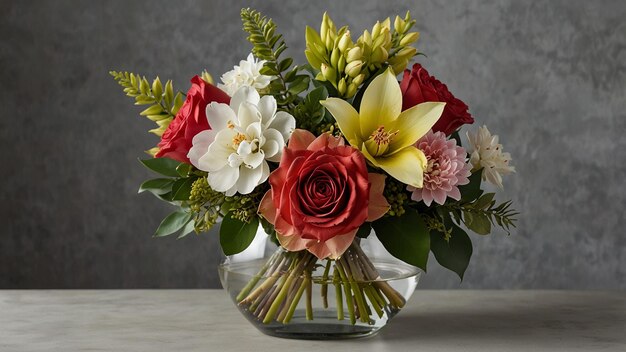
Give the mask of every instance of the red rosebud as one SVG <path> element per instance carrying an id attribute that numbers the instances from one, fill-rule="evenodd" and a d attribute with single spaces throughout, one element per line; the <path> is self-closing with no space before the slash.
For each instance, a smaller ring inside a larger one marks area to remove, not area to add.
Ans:
<path id="1" fill-rule="evenodd" d="M 462 101 L 458 99 L 448 90 L 447 86 L 428 73 L 421 65 L 416 63 L 413 67 L 411 71 L 405 70 L 403 78 L 400 84 L 403 97 L 403 104 L 402 111 L 424 102 L 445 102 L 446 105 L 440 118 L 432 128 L 434 132 L 442 131 L 448 136 L 465 124 L 472 124 L 474 120 L 468 111 L 468 106 Z"/>
<path id="2" fill-rule="evenodd" d="M 227 94 L 218 88 L 206 82 L 198 76 L 194 76 L 191 80 L 192 85 L 187 94 L 186 99 L 177 114 L 164 133 L 158 145 L 159 150 L 154 157 L 165 157 L 186 163 L 190 163 L 187 155 L 192 145 L 192 140 L 194 136 L 200 132 L 210 128 L 206 115 L 206 107 L 211 102 L 230 104 L 230 98 Z"/>

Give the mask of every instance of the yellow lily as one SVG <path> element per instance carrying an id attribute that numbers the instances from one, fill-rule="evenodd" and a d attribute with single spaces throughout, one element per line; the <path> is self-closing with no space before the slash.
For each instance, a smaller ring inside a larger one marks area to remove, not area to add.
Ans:
<path id="1" fill-rule="evenodd" d="M 336 98 L 329 98 L 321 102 L 335 118 L 340 129 L 345 137 L 352 146 L 360 150 L 373 166 L 381 168 L 394 178 L 408 185 L 418 188 L 423 187 L 423 173 L 427 165 L 427 160 L 423 152 L 414 146 L 417 140 L 427 133 L 437 121 L 443 112 L 445 103 L 435 102 L 428 102 L 417 105 L 402 112 L 402 93 L 394 72 L 390 68 L 374 79 L 364 93 L 358 113 L 347 101 Z"/>

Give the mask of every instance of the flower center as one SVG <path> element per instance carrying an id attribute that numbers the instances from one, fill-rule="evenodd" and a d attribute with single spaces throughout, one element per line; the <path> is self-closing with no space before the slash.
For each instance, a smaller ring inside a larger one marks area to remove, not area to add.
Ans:
<path id="1" fill-rule="evenodd" d="M 235 147 L 239 146 L 240 143 L 246 139 L 246 137 L 244 134 L 238 133 L 233 139 L 233 144 Z"/>
<path id="2" fill-rule="evenodd" d="M 379 126 L 371 135 L 365 143 L 365 145 L 369 153 L 373 156 L 379 156 L 384 154 L 387 150 L 394 136 L 398 134 L 399 131 L 394 131 L 390 132 L 386 131 L 384 126 Z"/>

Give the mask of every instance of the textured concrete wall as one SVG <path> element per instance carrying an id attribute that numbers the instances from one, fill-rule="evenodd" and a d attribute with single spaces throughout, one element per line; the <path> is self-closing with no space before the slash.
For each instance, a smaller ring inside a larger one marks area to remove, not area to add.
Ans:
<path id="1" fill-rule="evenodd" d="M 186 91 L 190 77 L 205 68 L 217 77 L 246 55 L 249 48 L 240 29 L 239 8 L 253 5 L 275 19 L 290 48 L 287 52 L 302 62 L 304 24 L 317 26 L 326 8 L 338 24 L 349 24 L 356 33 L 383 17 L 411 10 L 423 35 L 418 47 L 429 56 L 420 60 L 459 97 L 468 103 L 476 120 L 499 134 L 519 173 L 506 180 L 502 199 L 513 198 L 522 214 L 518 230 L 508 237 L 500 232 L 487 237 L 473 236 L 475 254 L 463 284 L 433 261 L 422 288 L 626 288 L 626 236 L 624 232 L 626 201 L 626 1 L 470 1 L 456 2 L 414 1 L 410 2 L 356 1 L 182 1 L 178 2 L 156 1 L 2 1 L 0 6 L 0 288 L 120 288 L 143 287 L 218 287 L 215 266 L 221 257 L 214 233 L 182 240 L 149 238 L 169 208 L 147 195 L 135 195 L 140 182 L 151 175 L 135 161 L 158 140 L 145 132 L 152 123 L 136 116 L 139 111 L 106 73 L 113 68 L 174 79 L 177 87 Z"/>

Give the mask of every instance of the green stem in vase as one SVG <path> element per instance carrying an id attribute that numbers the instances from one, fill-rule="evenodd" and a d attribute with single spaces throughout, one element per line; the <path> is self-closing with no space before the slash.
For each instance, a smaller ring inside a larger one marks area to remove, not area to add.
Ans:
<path id="1" fill-rule="evenodd" d="M 349 315 L 351 324 L 354 325 L 356 322 L 354 303 L 352 299 L 352 295 L 350 287 L 346 275 L 341 268 L 339 262 L 335 260 L 335 272 L 338 272 L 341 278 L 345 293 L 346 303 L 348 310 Z"/>
<path id="2" fill-rule="evenodd" d="M 281 282 L 280 290 L 276 297 L 272 301 L 271 305 L 263 321 L 265 323 L 271 322 L 274 318 L 281 304 L 286 297 L 288 292 L 291 287 L 293 280 L 297 277 L 303 274 L 303 270 L 310 260 L 309 256 L 304 255 L 297 259 L 293 262 L 288 274 L 284 274 L 286 278 Z M 305 275 L 305 281 L 308 279 Z"/>
<path id="3" fill-rule="evenodd" d="M 293 300 L 292 300 L 286 315 L 282 322 L 285 324 L 289 323 L 291 320 L 299 302 L 304 291 L 306 286 L 306 280 L 302 279 L 297 291 L 295 295 Z"/>
<path id="4" fill-rule="evenodd" d="M 259 271 L 247 284 L 238 295 L 236 298 L 237 301 L 240 302 L 245 298 L 256 285 L 260 279 L 275 262 L 280 252 L 275 252 L 271 257 L 263 266 Z"/>
<path id="5" fill-rule="evenodd" d="M 349 258 L 345 258 L 345 253 L 338 261 L 340 266 L 345 273 L 353 292 L 354 292 L 354 296 L 359 313 L 361 322 L 368 323 L 370 320 L 368 312 L 363 295 L 362 289 L 359 285 L 355 280 L 354 273 L 353 269 L 350 264 L 351 260 Z"/>
<path id="6" fill-rule="evenodd" d="M 305 277 L 304 281 L 306 284 L 306 319 L 309 320 L 313 320 L 312 298 L 312 282 L 310 270 L 305 273 Z"/>
<path id="7" fill-rule="evenodd" d="M 323 306 L 325 309 L 328 308 L 328 277 L 331 265 L 331 259 L 327 260 L 326 266 L 322 276 L 321 294 L 323 301 Z"/>
<path id="8" fill-rule="evenodd" d="M 344 320 L 343 302 L 342 291 L 341 286 L 339 282 L 339 276 L 338 272 L 336 268 L 334 268 L 333 275 L 333 283 L 335 287 L 336 304 L 337 314 L 337 319 L 340 320 Z M 330 265 L 330 260 L 329 263 Z"/>

